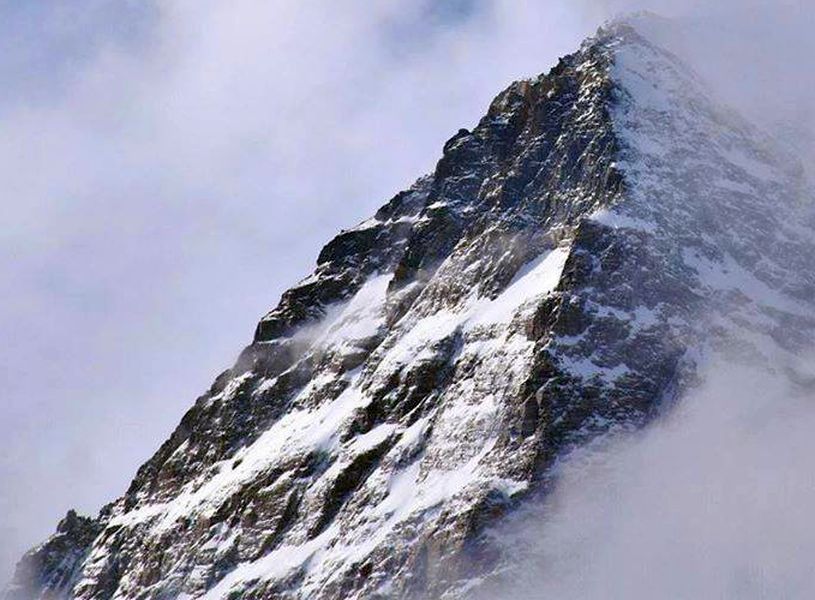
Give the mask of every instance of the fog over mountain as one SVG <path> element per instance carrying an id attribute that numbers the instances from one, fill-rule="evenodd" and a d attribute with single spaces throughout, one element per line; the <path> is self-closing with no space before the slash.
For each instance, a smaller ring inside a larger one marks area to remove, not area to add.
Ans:
<path id="1" fill-rule="evenodd" d="M 500 579 L 502 590 L 489 598 L 650 598 L 668 593 L 677 598 L 808 598 L 815 590 L 811 561 L 813 533 L 809 510 L 815 495 L 810 459 L 813 449 L 810 433 L 815 419 L 813 390 L 730 365 L 716 365 L 706 376 L 706 386 L 685 397 L 674 413 L 646 432 L 604 441 L 579 453 L 564 463 L 558 488 L 550 498 L 532 504 L 494 533 L 518 558 L 508 577 Z"/>
<path id="2" fill-rule="evenodd" d="M 77 2 L 3 3 L 0 79 L 8 91 L 0 102 L 0 166 L 7 189 L 0 275 L 9 289 L 0 302 L 0 325 L 5 343 L 0 410 L 7 445 L 0 462 L 0 577 L 5 578 L 24 549 L 45 538 L 69 507 L 91 515 L 126 488 L 136 469 L 170 433 L 186 409 L 249 340 L 258 317 L 273 307 L 280 293 L 311 270 L 319 246 L 338 231 L 355 225 L 421 173 L 432 171 L 445 141 L 461 127 L 473 128 L 497 91 L 519 78 L 545 72 L 615 13 L 648 9 L 670 19 L 649 18 L 648 34 L 685 60 L 705 80 L 715 101 L 731 106 L 811 169 L 815 76 L 810 66 L 815 9 L 799 2 L 547 2 L 383 2 L 373 7 L 345 1 L 302 5 L 257 1 L 136 3 L 89 0 Z M 564 479 L 552 497 L 527 509 L 546 525 L 532 543 L 520 540 L 547 574 L 547 585 L 565 597 L 645 597 L 669 585 L 691 597 L 717 594 L 762 597 L 808 597 L 806 522 L 812 482 L 806 473 L 809 392 L 783 379 L 754 381 L 729 365 L 710 371 L 709 384 L 691 394 L 674 415 L 640 435 L 606 442 L 564 463 Z M 603 583 L 622 571 L 636 582 L 602 596 Z M 549 547 L 572 544 L 577 563 L 560 554 L 549 568 Z M 696 531 L 710 541 L 703 565 L 694 549 Z M 677 538 L 662 557 L 649 552 L 662 536 Z M 700 568 L 707 574 L 693 588 L 682 575 Z M 710 500 L 698 509 L 691 487 Z M 796 362 L 796 381 L 810 377 Z M 586 514 L 605 516 L 587 527 Z"/>

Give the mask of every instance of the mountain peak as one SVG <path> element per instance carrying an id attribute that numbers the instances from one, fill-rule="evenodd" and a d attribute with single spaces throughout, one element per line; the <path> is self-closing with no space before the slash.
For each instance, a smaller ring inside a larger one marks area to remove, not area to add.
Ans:
<path id="1" fill-rule="evenodd" d="M 713 352 L 766 369 L 815 334 L 813 237 L 795 218 L 796 175 L 761 135 L 715 103 L 680 60 L 640 35 L 640 17 L 612 23 L 544 76 L 512 84 L 498 95 L 475 128 L 459 130 L 445 145 L 435 171 L 389 201 L 372 218 L 339 235 L 321 250 L 314 273 L 284 294 L 278 306 L 261 319 L 252 343 L 187 413 L 173 435 L 139 471 L 128 490 L 66 547 L 64 530 L 23 559 L 15 588 L 18 599 L 65 592 L 79 599 L 157 597 L 321 598 L 431 596 L 467 597 L 510 559 L 491 543 L 484 529 L 549 485 L 558 459 L 598 436 L 644 426 L 694 380 L 698 364 Z"/>

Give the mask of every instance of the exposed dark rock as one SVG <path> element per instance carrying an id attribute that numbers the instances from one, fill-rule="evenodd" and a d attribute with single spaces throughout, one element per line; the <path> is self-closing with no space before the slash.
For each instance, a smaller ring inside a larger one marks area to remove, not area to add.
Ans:
<path id="1" fill-rule="evenodd" d="M 72 586 L 91 545 L 101 530 L 101 526 L 95 520 L 77 515 L 76 511 L 70 510 L 58 525 L 56 533 L 45 543 L 27 553 L 18 564 L 6 595 L 9 600 L 27 600 L 35 598 L 56 596 Z"/>

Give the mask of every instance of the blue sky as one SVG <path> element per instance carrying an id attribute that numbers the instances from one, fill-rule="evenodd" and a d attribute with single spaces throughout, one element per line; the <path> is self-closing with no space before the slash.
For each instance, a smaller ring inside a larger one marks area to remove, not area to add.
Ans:
<path id="1" fill-rule="evenodd" d="M 123 491 L 139 464 L 151 455 L 193 401 L 250 340 L 257 319 L 274 304 L 284 289 L 309 272 L 321 245 L 339 230 L 365 218 L 392 195 L 435 166 L 443 142 L 459 128 L 473 126 L 495 94 L 513 80 L 545 71 L 614 11 L 641 7 L 633 2 L 488 0 L 354 2 L 341 0 L 292 3 L 279 0 L 167 0 L 163 2 L 72 0 L 34 2 L 0 1 L 0 175 L 5 226 L 0 234 L 0 335 L 0 421 L 4 426 L 4 447 L 0 460 L 0 579 L 23 548 L 49 534 L 68 507 L 91 513 Z M 811 106 L 811 68 L 800 69 L 807 47 L 784 35 L 791 49 L 784 61 L 761 50 L 760 39 L 772 40 L 744 2 L 717 4 L 722 13 L 710 25 L 725 23 L 735 32 L 752 23 L 752 43 L 740 46 L 761 69 L 725 69 L 722 57 L 707 62 L 708 74 L 723 82 L 723 91 L 753 110 L 758 88 L 786 90 L 771 112 Z M 699 2 L 644 2 L 666 13 L 697 14 Z M 789 3 L 803 40 L 813 28 L 803 4 Z"/>

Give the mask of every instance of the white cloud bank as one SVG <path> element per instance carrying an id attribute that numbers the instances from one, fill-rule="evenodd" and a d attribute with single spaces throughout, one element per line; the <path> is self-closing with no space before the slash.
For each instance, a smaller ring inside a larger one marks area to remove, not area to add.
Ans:
<path id="1" fill-rule="evenodd" d="M 706 385 L 686 396 L 673 414 L 643 433 L 611 441 L 580 453 L 566 463 L 560 483 L 547 501 L 526 510 L 499 535 L 520 564 L 500 598 L 556 598 L 563 600 L 727 599 L 812 598 L 815 594 L 815 519 L 811 516 L 815 500 L 815 475 L 812 458 L 815 454 L 815 390 L 795 386 L 771 375 L 741 368 L 722 366 L 710 370 Z"/>

